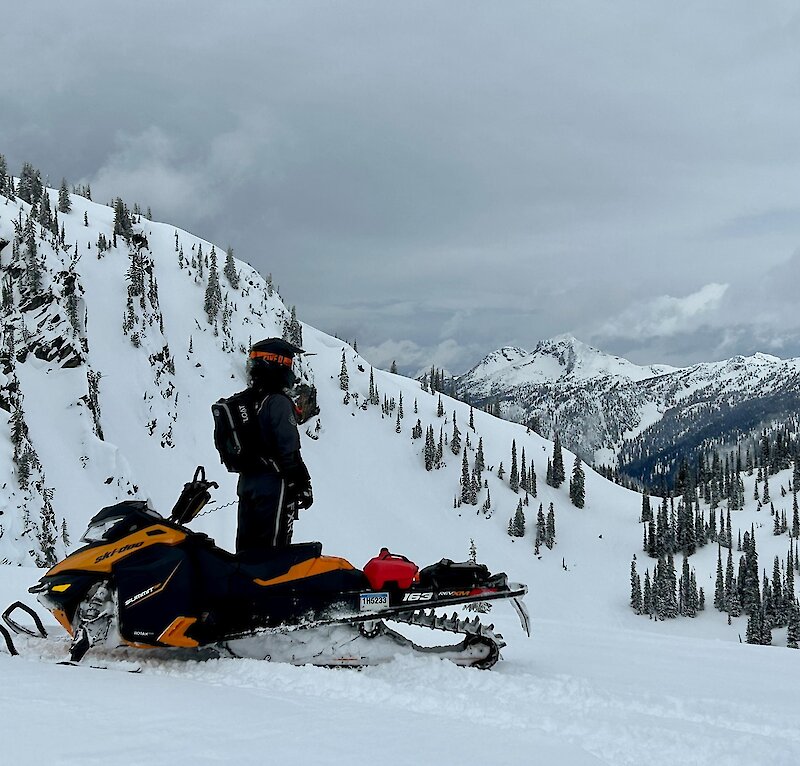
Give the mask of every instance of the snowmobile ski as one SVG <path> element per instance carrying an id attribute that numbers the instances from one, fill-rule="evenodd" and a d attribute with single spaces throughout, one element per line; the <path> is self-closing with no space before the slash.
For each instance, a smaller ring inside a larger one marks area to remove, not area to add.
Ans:
<path id="1" fill-rule="evenodd" d="M 131 667 L 121 666 L 114 664 L 105 665 L 85 663 L 69 660 L 65 660 L 55 663 L 61 666 L 78 667 L 96 670 L 108 670 L 133 674 L 138 674 L 142 673 L 142 668 L 132 663 L 126 663 L 126 665 L 131 665 Z"/>

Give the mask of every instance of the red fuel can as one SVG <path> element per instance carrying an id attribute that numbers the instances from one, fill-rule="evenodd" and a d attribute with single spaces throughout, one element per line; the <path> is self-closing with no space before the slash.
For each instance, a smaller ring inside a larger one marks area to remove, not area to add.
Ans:
<path id="1" fill-rule="evenodd" d="M 402 589 L 408 589 L 414 583 L 419 581 L 419 567 L 404 556 L 390 553 L 387 548 L 382 548 L 378 556 L 373 558 L 364 566 L 363 570 L 373 590 L 382 590 L 388 587 L 396 587 Z"/>

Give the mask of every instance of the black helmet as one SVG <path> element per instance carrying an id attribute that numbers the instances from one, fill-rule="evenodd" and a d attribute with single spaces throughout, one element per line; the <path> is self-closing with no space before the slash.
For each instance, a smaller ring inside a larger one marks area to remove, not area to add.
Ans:
<path id="1" fill-rule="evenodd" d="M 252 385 L 260 384 L 280 388 L 289 388 L 295 383 L 296 378 L 292 370 L 294 356 L 304 353 L 304 350 L 281 338 L 269 338 L 257 342 L 251 347 L 247 364 L 247 371 Z"/>

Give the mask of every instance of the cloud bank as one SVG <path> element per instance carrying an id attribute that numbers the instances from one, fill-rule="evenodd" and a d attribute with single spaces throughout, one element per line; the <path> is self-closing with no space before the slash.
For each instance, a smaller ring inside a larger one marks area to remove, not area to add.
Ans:
<path id="1" fill-rule="evenodd" d="M 796 354 L 798 325 L 788 286 L 796 278 L 800 223 L 800 104 L 796 97 L 800 19 L 793 3 L 733 1 L 723 14 L 703 6 L 664 7 L 623 0 L 611 8 L 584 0 L 567 4 L 428 2 L 414 0 L 398 5 L 322 1 L 217 3 L 143 0 L 123 16 L 44 0 L 15 6 L 4 18 L 4 65 L 0 70 L 0 150 L 15 169 L 30 160 L 56 180 L 89 181 L 98 200 L 119 196 L 153 210 L 154 216 L 218 242 L 274 278 L 301 318 L 323 330 L 359 341 L 379 365 L 396 360 L 405 372 L 435 363 L 459 373 L 502 344 L 532 347 L 538 339 L 567 332 L 640 363 L 684 364 L 757 350 Z"/>

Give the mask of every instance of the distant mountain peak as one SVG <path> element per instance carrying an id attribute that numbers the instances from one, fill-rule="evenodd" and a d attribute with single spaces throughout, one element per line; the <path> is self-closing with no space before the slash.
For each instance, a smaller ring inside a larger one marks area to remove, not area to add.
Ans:
<path id="1" fill-rule="evenodd" d="M 551 438 L 557 430 L 564 444 L 590 462 L 615 463 L 623 448 L 631 452 L 630 444 L 643 437 L 645 431 L 665 449 L 671 444 L 670 437 L 658 432 L 658 425 L 668 414 L 670 430 L 691 442 L 690 426 L 695 412 L 709 408 L 716 411 L 723 400 L 734 415 L 718 418 L 720 438 L 727 438 L 727 429 L 744 422 L 747 428 L 759 426 L 759 411 L 766 418 L 789 413 L 800 401 L 800 360 L 782 360 L 764 352 L 680 369 L 664 365 L 639 366 L 619 356 L 607 354 L 566 333 L 539 341 L 531 353 L 511 346 L 498 349 L 457 380 L 457 391 L 477 405 L 489 404 L 504 417 L 523 423 L 535 423 L 542 434 Z M 635 448 L 646 454 L 651 449 L 644 444 Z M 677 425 L 685 412 L 686 425 Z"/>

